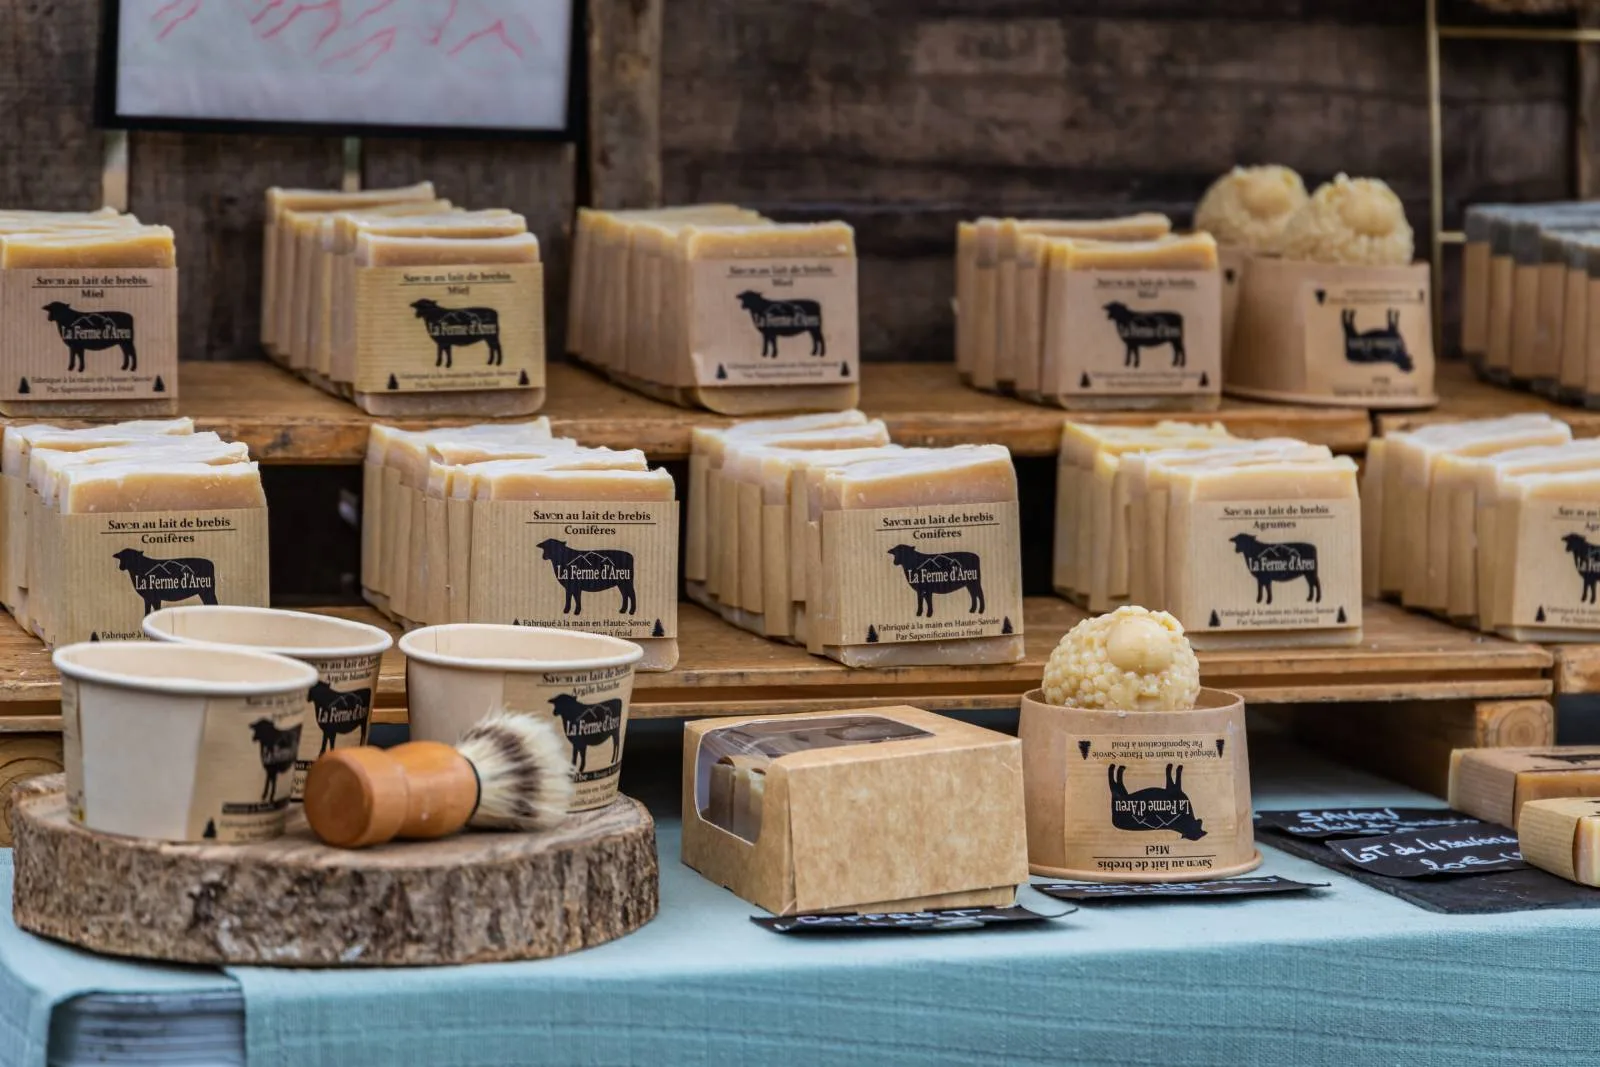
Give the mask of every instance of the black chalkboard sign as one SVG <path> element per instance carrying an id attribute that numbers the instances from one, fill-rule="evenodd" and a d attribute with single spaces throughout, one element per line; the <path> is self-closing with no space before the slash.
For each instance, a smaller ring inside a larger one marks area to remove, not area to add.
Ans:
<path id="1" fill-rule="evenodd" d="M 986 907 L 866 914 L 809 914 L 790 916 L 750 916 L 755 924 L 778 933 L 845 934 L 864 932 L 905 931 L 918 932 L 945 932 L 979 929 L 992 925 L 1005 925 L 1043 922 L 1071 913 L 1066 911 L 1056 915 L 1044 915 L 1020 906 Z"/>
<path id="2" fill-rule="evenodd" d="M 1204 882 L 1170 883 L 1120 883 L 1070 882 L 1036 883 L 1031 887 L 1056 899 L 1082 902 L 1101 901 L 1132 901 L 1158 899 L 1213 899 L 1236 896 L 1295 892 L 1328 887 L 1328 883 L 1304 883 L 1276 876 L 1247 876 Z"/>
<path id="3" fill-rule="evenodd" d="M 1425 830 L 1480 821 L 1469 815 L 1446 808 L 1373 807 L 1363 808 L 1276 810 L 1256 812 L 1256 826 L 1266 826 L 1299 837 L 1316 840 L 1376 836 Z"/>
<path id="4" fill-rule="evenodd" d="M 1377 837 L 1328 842 L 1326 846 L 1355 866 L 1387 877 L 1412 878 L 1444 876 L 1467 876 L 1528 868 L 1520 852 L 1516 832 L 1506 827 L 1484 821 Z"/>

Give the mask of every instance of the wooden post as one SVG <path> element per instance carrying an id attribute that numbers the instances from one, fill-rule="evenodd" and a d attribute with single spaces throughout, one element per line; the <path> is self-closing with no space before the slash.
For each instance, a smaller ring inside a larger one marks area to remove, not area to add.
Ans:
<path id="1" fill-rule="evenodd" d="M 659 205 L 662 195 L 660 119 L 660 91 L 663 0 L 592 0 L 588 5 L 588 149 L 589 205 L 607 209 L 639 208 Z"/>
<path id="2" fill-rule="evenodd" d="M 1574 131 L 1575 194 L 1580 198 L 1590 198 L 1600 195 L 1600 44 L 1584 44 L 1577 45 L 1577 87 L 1573 113 Z M 1578 6 L 1577 25 L 1581 28 L 1600 28 L 1600 0 L 1581 0 Z"/>

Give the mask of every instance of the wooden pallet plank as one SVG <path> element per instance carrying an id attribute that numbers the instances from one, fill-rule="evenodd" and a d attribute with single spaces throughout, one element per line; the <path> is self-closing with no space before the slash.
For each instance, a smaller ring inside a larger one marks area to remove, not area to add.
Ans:
<path id="1" fill-rule="evenodd" d="M 266 464 L 351 465 L 362 462 L 372 419 L 347 402 L 332 397 L 263 361 L 217 364 L 185 362 L 180 374 L 180 411 L 196 418 L 197 426 L 249 444 L 254 456 Z M 887 421 L 894 440 L 910 445 L 1005 444 L 1019 457 L 1055 456 L 1066 412 L 973 391 L 961 385 L 950 365 L 873 364 L 864 373 L 862 409 Z M 563 362 L 549 365 L 546 411 L 556 432 L 574 437 L 584 444 L 643 449 L 658 462 L 686 457 L 693 427 L 726 424 L 727 419 L 658 402 L 619 387 L 582 368 Z M 1345 452 L 1361 451 L 1371 435 L 1365 412 L 1227 401 L 1220 412 L 1208 415 L 1244 437 L 1295 436 Z M 1147 424 L 1173 415 L 1153 412 L 1103 412 L 1074 416 L 1100 423 Z M 457 424 L 473 420 L 441 418 L 385 420 L 410 429 Z"/>
<path id="2" fill-rule="evenodd" d="M 910 700 L 948 709 L 1010 707 L 1041 679 L 1044 663 L 1061 635 L 1085 616 L 1080 608 L 1051 596 L 1026 601 L 1027 652 L 1021 663 L 975 667 L 914 667 L 856 670 L 732 627 L 698 606 L 682 605 L 679 632 L 684 657 L 675 671 L 637 676 L 634 704 L 642 717 L 743 712 L 755 706 L 836 707 L 859 701 Z M 1542 697 L 1550 693 L 1551 654 L 1540 647 L 1484 637 L 1386 604 L 1368 604 L 1366 641 L 1355 648 L 1201 652 L 1202 674 L 1208 684 L 1239 691 L 1256 703 Z M 50 702 L 59 700 L 59 680 L 43 647 L 7 619 L 0 623 L 0 705 L 51 714 Z M 377 695 L 379 708 L 402 708 L 405 702 L 404 658 L 393 649 L 383 663 Z M 372 608 L 325 608 L 328 613 L 386 625 Z"/>

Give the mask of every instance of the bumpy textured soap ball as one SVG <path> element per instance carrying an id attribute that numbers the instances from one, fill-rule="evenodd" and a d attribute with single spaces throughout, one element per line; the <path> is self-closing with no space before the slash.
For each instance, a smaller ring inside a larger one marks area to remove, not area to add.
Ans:
<path id="1" fill-rule="evenodd" d="M 1283 233 L 1282 252 L 1285 258 L 1317 262 L 1379 266 L 1401 266 L 1411 263 L 1414 253 L 1414 236 L 1398 196 L 1381 180 L 1350 177 L 1340 174 L 1331 182 L 1322 185 L 1290 219 Z"/>
<path id="2" fill-rule="evenodd" d="M 1167 612 L 1151 612 L 1142 607 L 1124 606 L 1111 613 L 1082 621 L 1063 637 L 1049 659 L 1043 679 L 1043 695 L 1049 704 L 1091 709 L 1168 711 L 1192 709 L 1200 689 L 1198 662 L 1179 622 Z"/>
<path id="3" fill-rule="evenodd" d="M 1195 209 L 1194 227 L 1209 232 L 1221 244 L 1263 252 L 1274 252 L 1279 249 L 1284 228 L 1289 219 L 1308 199 L 1302 178 L 1294 171 L 1278 164 L 1235 168 L 1212 183 Z"/>

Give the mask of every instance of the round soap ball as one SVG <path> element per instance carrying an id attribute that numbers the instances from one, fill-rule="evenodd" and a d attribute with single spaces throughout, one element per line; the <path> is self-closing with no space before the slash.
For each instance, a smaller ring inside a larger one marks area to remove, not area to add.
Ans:
<path id="1" fill-rule="evenodd" d="M 1289 219 L 1308 199 L 1301 175 L 1282 165 L 1237 166 L 1213 182 L 1195 208 L 1194 227 L 1209 232 L 1221 244 L 1262 252 L 1277 252 L 1280 246 L 1283 230 Z"/>
<path id="2" fill-rule="evenodd" d="M 1063 636 L 1047 663 L 1042 686 L 1045 701 L 1055 705 L 1091 709 L 1147 711 L 1191 710 L 1200 691 L 1199 664 L 1179 621 L 1166 612 L 1153 612 L 1138 606 L 1124 606 L 1108 614 L 1084 620 Z"/>
<path id="3" fill-rule="evenodd" d="M 1402 266 L 1410 264 L 1414 255 L 1414 236 L 1399 198 L 1382 180 L 1341 175 L 1319 187 L 1306 203 L 1291 217 L 1284 229 L 1281 252 L 1286 258 L 1305 261 L 1374 266 Z"/>

